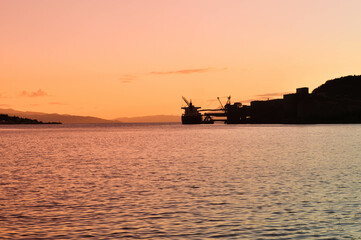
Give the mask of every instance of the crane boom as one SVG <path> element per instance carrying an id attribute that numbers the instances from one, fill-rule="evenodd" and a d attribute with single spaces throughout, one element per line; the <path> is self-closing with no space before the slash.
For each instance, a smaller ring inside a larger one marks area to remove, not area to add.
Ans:
<path id="1" fill-rule="evenodd" d="M 230 105 L 231 103 L 231 99 L 230 101 L 231 97 L 232 96 L 228 96 L 227 103 L 226 104 Z"/>
<path id="2" fill-rule="evenodd" d="M 219 97 L 217 97 L 218 100 L 223 110 L 224 107 L 222 103 L 223 102 L 221 102 Z"/>
<path id="3" fill-rule="evenodd" d="M 187 99 L 183 96 L 182 95 L 182 97 L 183 99 L 189 108 L 190 104 Z"/>

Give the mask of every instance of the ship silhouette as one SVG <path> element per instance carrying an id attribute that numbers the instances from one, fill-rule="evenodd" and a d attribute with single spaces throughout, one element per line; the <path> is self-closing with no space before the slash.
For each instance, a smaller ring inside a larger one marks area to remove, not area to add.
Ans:
<path id="1" fill-rule="evenodd" d="M 185 97 L 182 97 L 185 102 L 187 105 L 186 107 L 182 107 L 185 111 L 181 118 L 182 122 L 182 124 L 199 124 L 203 123 L 203 119 L 202 115 L 199 111 L 200 107 L 196 107 L 192 104 L 192 100 L 188 101 Z"/>

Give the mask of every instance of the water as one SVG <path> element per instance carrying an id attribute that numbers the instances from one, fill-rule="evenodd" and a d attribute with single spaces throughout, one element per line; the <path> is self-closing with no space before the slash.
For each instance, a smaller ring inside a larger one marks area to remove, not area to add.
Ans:
<path id="1" fill-rule="evenodd" d="M 78 239 L 83 238 L 106 239 L 128 238 L 147 239 L 206 239 L 210 238 L 229 239 L 361 239 L 361 125 L 221 125 L 183 126 L 179 124 L 86 124 L 74 125 L 0 126 L 0 239 Z"/>

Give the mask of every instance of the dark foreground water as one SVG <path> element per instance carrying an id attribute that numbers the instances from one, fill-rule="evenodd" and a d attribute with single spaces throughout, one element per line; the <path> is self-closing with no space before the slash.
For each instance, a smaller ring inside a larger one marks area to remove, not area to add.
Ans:
<path id="1" fill-rule="evenodd" d="M 83 238 L 106 239 L 120 238 L 167 239 L 361 239 L 361 125 L 221 125 L 183 126 L 179 124 L 137 124 L 115 125 L 0 126 L 0 239 L 79 239 Z"/>

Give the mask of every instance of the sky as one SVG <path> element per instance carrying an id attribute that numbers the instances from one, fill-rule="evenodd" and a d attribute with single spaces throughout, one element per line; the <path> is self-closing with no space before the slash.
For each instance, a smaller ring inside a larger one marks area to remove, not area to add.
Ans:
<path id="1" fill-rule="evenodd" d="M 192 100 L 194 104 L 205 108 L 218 107 L 217 98 L 232 95 L 232 100 L 246 103 L 253 99 L 277 98 L 300 87 L 308 87 L 312 90 L 327 80 L 343 76 L 361 74 L 361 13 L 361 1 L 357 0 L 154 0 L 53 0 L 0 0 L 0 108 L 12 108 L 18 110 L 102 117 L 107 119 L 162 114 L 181 115 L 184 104 L 182 96 Z"/>

